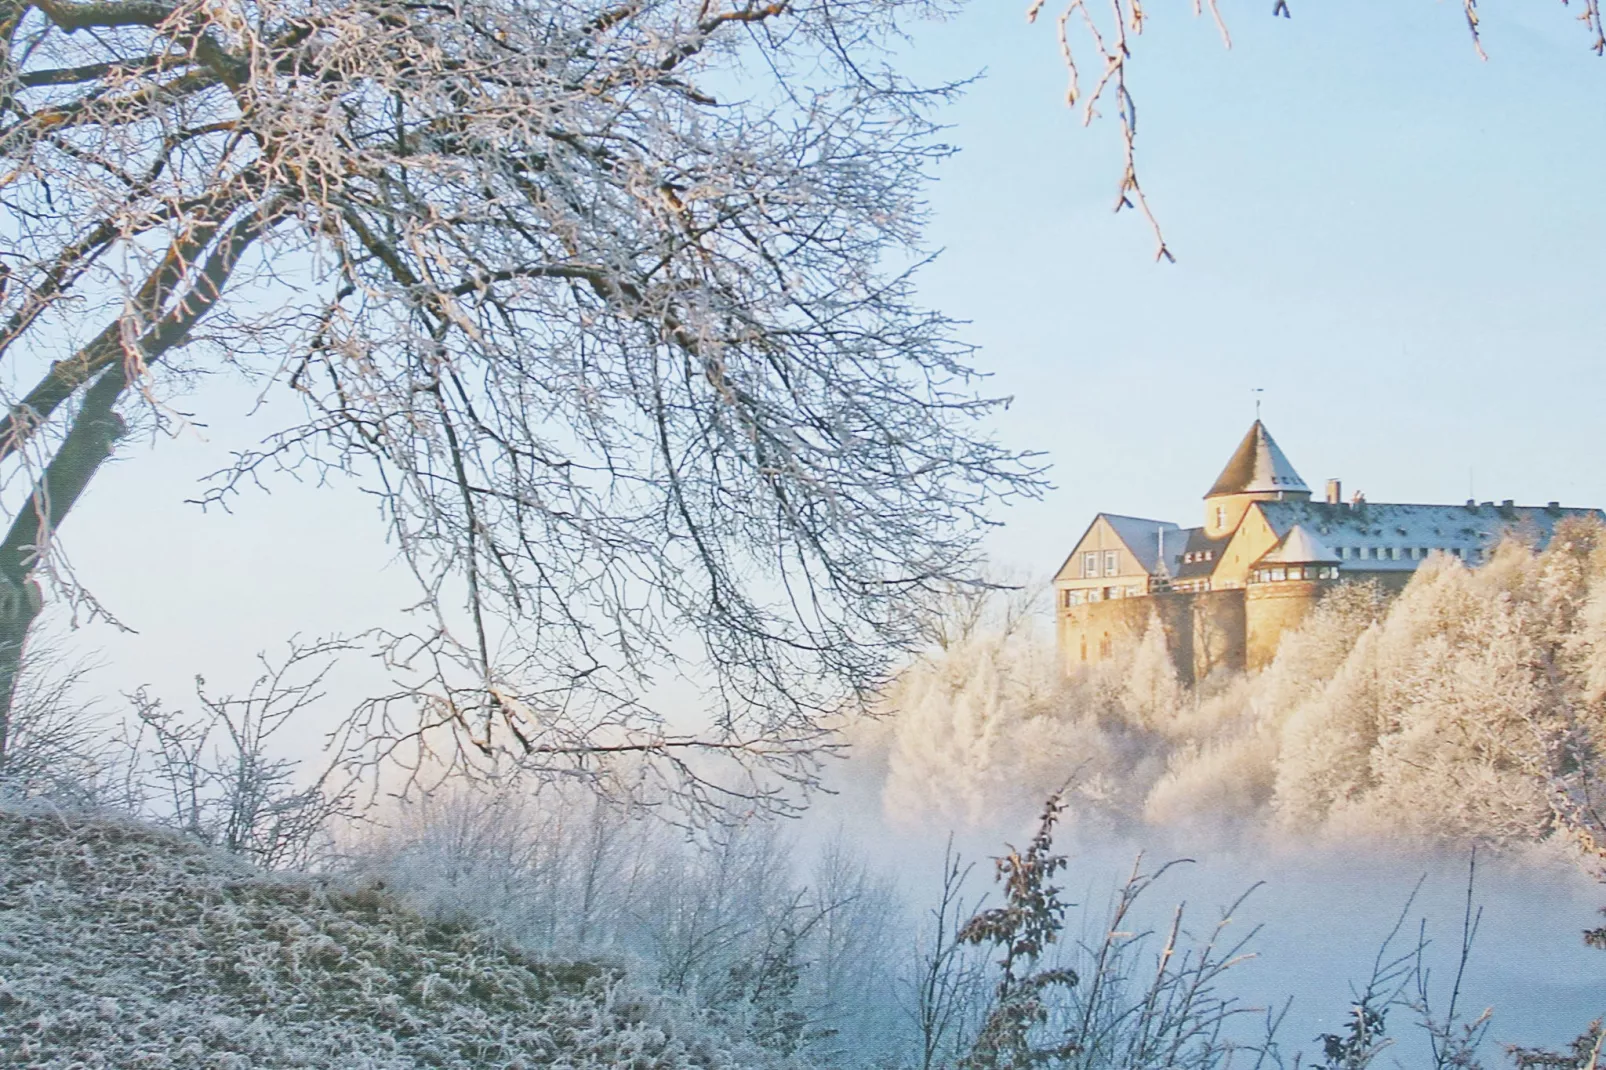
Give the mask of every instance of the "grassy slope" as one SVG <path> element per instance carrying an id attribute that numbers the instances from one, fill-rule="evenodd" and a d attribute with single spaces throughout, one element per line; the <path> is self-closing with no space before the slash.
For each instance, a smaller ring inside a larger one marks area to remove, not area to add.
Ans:
<path id="1" fill-rule="evenodd" d="M 631 1070 L 751 1066 L 761 1060 L 663 1008 L 610 995 L 611 977 L 594 965 L 543 966 L 473 929 L 426 921 L 377 889 L 343 890 L 261 874 L 162 832 L 126 823 L 50 814 L 0 812 L 0 1066 L 157 1068 L 382 1067 L 627 1067 Z"/>

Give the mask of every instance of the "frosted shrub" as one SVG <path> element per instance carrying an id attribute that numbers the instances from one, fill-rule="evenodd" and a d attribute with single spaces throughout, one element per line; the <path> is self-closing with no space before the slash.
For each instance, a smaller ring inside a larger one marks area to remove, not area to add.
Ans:
<path id="1" fill-rule="evenodd" d="M 1121 707 L 1133 722 L 1143 727 L 1163 731 L 1175 718 L 1184 696 L 1166 641 L 1164 630 L 1157 615 L 1151 615 L 1143 636 L 1133 653 L 1120 694 Z"/>
<path id="2" fill-rule="evenodd" d="M 1276 728 L 1305 699 L 1320 691 L 1338 672 L 1365 631 L 1382 619 L 1386 608 L 1385 595 L 1376 583 L 1344 583 L 1336 587 L 1320 602 L 1301 626 L 1283 635 L 1273 663 L 1256 678 L 1248 701 L 1262 721 Z"/>
<path id="3" fill-rule="evenodd" d="M 22 659 L 14 700 L 4 721 L 0 747 L 0 797 L 15 800 L 42 799 L 73 806 L 104 805 L 124 802 L 119 791 L 126 769 L 117 750 L 108 739 L 101 714 L 82 696 L 80 684 L 86 667 L 64 663 L 51 655 L 48 647 L 35 647 Z"/>
<path id="4" fill-rule="evenodd" d="M 548 784 L 533 792 L 515 783 L 497 790 L 467 787 L 410 800 L 354 831 L 345 850 L 354 871 L 398 890 L 429 919 L 487 927 L 502 939 L 545 956 L 602 960 L 624 966 L 632 976 L 699 1011 L 724 1032 L 777 1054 L 804 1055 L 817 1064 L 862 1061 L 901 1042 L 895 1007 L 881 996 L 891 987 L 901 923 L 895 895 L 840 838 L 827 842 L 814 857 L 802 856 L 775 822 L 734 820 L 711 833 L 688 837 L 655 816 L 601 802 L 589 789 Z"/>
<path id="5" fill-rule="evenodd" d="M 1151 931 L 1136 922 L 1135 907 L 1176 862 L 1145 871 L 1141 855 L 1102 918 L 1083 917 L 1088 939 L 1063 942 L 1067 908 L 1053 879 L 1068 867 L 1069 858 L 1053 852 L 1054 826 L 1064 806 L 1060 795 L 1049 798 L 1033 838 L 1024 852 L 1011 847 L 994 862 L 1003 905 L 977 912 L 959 931 L 960 941 L 989 948 L 996 979 L 980 1025 L 974 1031 L 955 1070 L 1224 1070 L 1244 1055 L 1259 1067 L 1275 1050 L 1234 1037 L 1239 1018 L 1261 1014 L 1225 991 L 1224 976 L 1251 956 L 1244 953 L 1256 930 L 1230 937 L 1231 920 L 1243 897 L 1223 912 L 1219 921 L 1197 937 L 1187 931 L 1184 904 L 1174 908 L 1169 926 Z"/>
<path id="6" fill-rule="evenodd" d="M 977 635 L 919 661 L 902 674 L 885 699 L 894 721 L 889 747 L 885 800 L 887 812 L 897 820 L 921 822 L 931 817 L 951 824 L 976 825 L 995 819 L 1001 812 L 1024 816 L 1036 810 L 1042 798 L 1064 784 L 1072 768 L 1082 769 L 1078 780 L 1087 798 L 1116 806 L 1122 792 L 1131 790 L 1131 778 L 1123 774 L 1138 752 L 1122 717 L 1112 717 L 1112 693 L 1121 680 L 1108 674 L 1086 674 L 1064 682 L 1049 648 L 1031 635 Z"/>
<path id="7" fill-rule="evenodd" d="M 1606 583 L 1595 583 L 1582 610 L 1576 635 L 1573 644 L 1572 653 L 1579 667 L 1583 689 L 1582 697 L 1585 702 L 1597 707 L 1606 700 Z M 1606 574 L 1606 564 L 1597 570 Z"/>
<path id="8" fill-rule="evenodd" d="M 1376 691 L 1381 685 L 1375 661 L 1379 635 L 1375 628 L 1365 631 L 1330 685 L 1297 706 L 1284 727 L 1281 750 L 1276 764 L 1276 809 L 1280 820 L 1292 827 L 1308 827 L 1325 819 L 1335 802 L 1359 795 L 1372 785 L 1371 752 L 1376 742 L 1378 714 L 1382 704 Z"/>
<path id="9" fill-rule="evenodd" d="M 606 950 L 642 877 L 642 824 L 588 792 L 549 787 L 534 795 L 515 790 L 492 791 L 466 787 L 406 800 L 371 821 L 347 850 L 362 870 L 382 875 L 432 917 L 469 917 L 528 947 L 559 953 Z"/>
<path id="10" fill-rule="evenodd" d="M 1166 770 L 1146 795 L 1141 816 L 1150 824 L 1176 826 L 1221 825 L 1251 820 L 1263 812 L 1273 793 L 1277 741 L 1263 732 L 1252 733 L 1201 744 L 1189 743 L 1173 751 Z"/>

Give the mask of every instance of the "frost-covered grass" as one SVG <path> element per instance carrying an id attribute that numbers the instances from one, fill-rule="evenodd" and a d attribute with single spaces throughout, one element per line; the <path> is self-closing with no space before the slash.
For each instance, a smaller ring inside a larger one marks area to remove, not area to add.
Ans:
<path id="1" fill-rule="evenodd" d="M 617 969 L 594 964 L 537 962 L 475 927 L 423 918 L 382 888 L 265 874 L 166 832 L 107 817 L 0 810 L 0 1067 L 212 1068 L 615 1067 L 642 1070 L 776 1066 L 776 1058 L 723 1038 L 678 1006 L 627 992 Z"/>

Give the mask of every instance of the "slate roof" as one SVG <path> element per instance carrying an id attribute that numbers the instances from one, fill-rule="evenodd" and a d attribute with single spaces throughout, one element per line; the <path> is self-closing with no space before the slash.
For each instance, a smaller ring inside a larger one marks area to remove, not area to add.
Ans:
<path id="1" fill-rule="evenodd" d="M 1269 434 L 1262 422 L 1257 418 L 1205 498 L 1233 494 L 1283 491 L 1308 493 L 1310 489 Z"/>
<path id="2" fill-rule="evenodd" d="M 1152 575 L 1173 576 L 1187 533 L 1173 522 L 1099 512 L 1074 545 L 1079 546 L 1100 519 L 1107 521 L 1120 541 L 1128 548 L 1147 572 Z M 1055 574 L 1056 578 L 1074 578 L 1075 548 Z M 1162 528 L 1164 532 L 1165 572 L 1157 571 Z"/>
<path id="3" fill-rule="evenodd" d="M 1206 536 L 1204 527 L 1186 529 L 1187 539 L 1182 548 L 1183 558 L 1173 576 L 1176 581 L 1210 577 L 1219 563 L 1221 553 L 1230 541 L 1231 534 L 1212 539 Z M 1187 555 L 1193 555 L 1196 559 L 1192 561 L 1187 560 Z M 1208 559 L 1201 556 L 1206 553 L 1211 554 Z"/>
<path id="4" fill-rule="evenodd" d="M 1340 562 L 1339 556 L 1315 537 L 1303 525 L 1295 524 L 1275 548 L 1260 558 L 1260 563 L 1297 564 L 1336 564 Z"/>
<path id="5" fill-rule="evenodd" d="M 1175 576 L 1185 537 L 1178 525 L 1170 522 L 1104 513 L 1099 515 L 1104 518 L 1149 574 Z M 1159 571 L 1161 535 L 1164 530 L 1164 572 Z"/>
<path id="6" fill-rule="evenodd" d="M 1298 526 L 1306 529 L 1314 539 L 1341 556 L 1341 568 L 1348 571 L 1411 571 L 1420 563 L 1404 554 L 1410 548 L 1456 552 L 1465 557 L 1478 550 L 1490 549 L 1507 535 L 1525 536 L 1541 547 L 1548 542 L 1559 522 L 1569 517 L 1585 517 L 1606 521 L 1606 513 L 1592 508 L 1532 507 L 1487 504 L 1455 505 L 1362 503 L 1352 505 L 1305 501 L 1277 500 L 1254 503 L 1281 541 Z M 1401 559 L 1376 556 L 1377 549 L 1401 549 Z"/>

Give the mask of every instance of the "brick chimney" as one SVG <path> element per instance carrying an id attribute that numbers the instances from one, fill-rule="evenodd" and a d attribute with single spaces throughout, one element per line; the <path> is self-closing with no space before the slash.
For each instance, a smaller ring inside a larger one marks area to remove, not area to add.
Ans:
<path id="1" fill-rule="evenodd" d="M 1336 478 L 1331 478 L 1326 481 L 1326 502 L 1329 504 L 1340 504 L 1342 501 L 1342 492 L 1341 481 Z"/>

